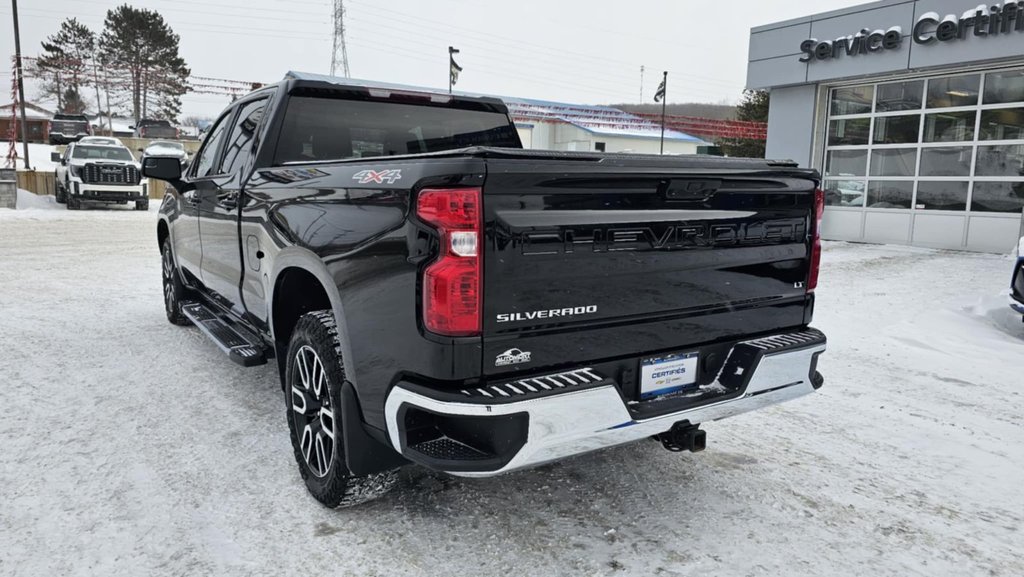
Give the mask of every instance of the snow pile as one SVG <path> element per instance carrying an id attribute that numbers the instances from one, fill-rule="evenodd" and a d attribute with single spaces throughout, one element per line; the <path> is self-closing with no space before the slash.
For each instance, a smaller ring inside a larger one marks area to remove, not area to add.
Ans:
<path id="1" fill-rule="evenodd" d="M 125 205 L 100 203 L 85 203 L 80 211 L 68 211 L 65 204 L 57 204 L 53 195 L 38 195 L 23 189 L 17 189 L 17 210 L 5 209 L 0 209 L 0 221 L 7 220 L 32 220 L 39 221 L 80 220 L 95 221 L 103 219 L 113 219 L 132 218 L 129 213 L 139 216 L 147 214 L 143 212 L 135 212 L 133 202 Z M 160 201 L 151 199 L 149 206 L 150 213 L 159 211 Z"/>
<path id="2" fill-rule="evenodd" d="M 17 204 L 16 206 L 18 210 L 35 210 L 33 209 L 45 210 L 62 209 L 63 207 L 57 203 L 54 196 L 50 195 L 38 195 L 29 191 L 19 188 L 17 191 Z"/>

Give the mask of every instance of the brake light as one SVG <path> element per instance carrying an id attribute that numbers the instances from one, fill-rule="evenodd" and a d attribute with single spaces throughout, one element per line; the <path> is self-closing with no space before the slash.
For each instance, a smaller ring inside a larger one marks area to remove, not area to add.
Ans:
<path id="1" fill-rule="evenodd" d="M 825 203 L 824 191 L 820 189 L 816 189 L 814 195 L 814 216 L 810 269 L 807 287 L 808 292 L 814 291 L 818 283 L 821 255 L 821 227 Z"/>
<path id="2" fill-rule="evenodd" d="M 425 268 L 423 281 L 423 314 L 425 327 L 431 332 L 448 336 L 472 336 L 480 334 L 482 310 L 481 259 L 479 252 L 482 225 L 481 188 L 460 188 L 456 189 L 423 189 L 417 198 L 417 213 L 420 219 L 436 228 L 440 236 L 440 253 L 437 260 Z"/>

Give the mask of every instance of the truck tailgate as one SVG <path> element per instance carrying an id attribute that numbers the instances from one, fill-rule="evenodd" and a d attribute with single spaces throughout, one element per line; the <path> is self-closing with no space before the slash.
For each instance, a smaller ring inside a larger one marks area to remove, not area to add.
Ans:
<path id="1" fill-rule="evenodd" d="M 679 352 L 696 345 L 719 342 L 806 324 L 813 298 L 805 289 L 810 264 L 811 228 L 816 177 L 814 172 L 755 163 L 709 161 L 653 159 L 624 160 L 620 155 L 611 159 L 563 160 L 489 159 L 483 198 L 486 239 L 484 248 L 483 363 L 485 374 L 532 370 L 567 362 L 583 362 L 659 352 Z"/>

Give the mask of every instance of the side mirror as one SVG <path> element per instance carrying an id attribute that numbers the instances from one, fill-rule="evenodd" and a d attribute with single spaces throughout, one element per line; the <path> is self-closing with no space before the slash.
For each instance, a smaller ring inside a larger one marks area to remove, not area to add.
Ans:
<path id="1" fill-rule="evenodd" d="M 130 130 L 134 130 L 136 128 L 135 125 L 129 125 L 128 128 Z"/>
<path id="2" fill-rule="evenodd" d="M 58 162 L 58 163 L 62 161 L 60 152 L 55 152 L 55 151 L 50 153 L 50 158 L 51 162 Z"/>
<path id="3" fill-rule="evenodd" d="M 175 157 L 165 156 L 148 156 L 143 158 L 141 171 L 143 176 L 173 183 L 180 180 L 182 175 L 182 167 L 179 159 Z"/>

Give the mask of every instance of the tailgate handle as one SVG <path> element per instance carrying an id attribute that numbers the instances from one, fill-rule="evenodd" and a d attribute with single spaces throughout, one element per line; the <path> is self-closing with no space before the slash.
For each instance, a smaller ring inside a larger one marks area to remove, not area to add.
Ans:
<path id="1" fill-rule="evenodd" d="M 721 179 L 674 179 L 661 182 L 660 191 L 665 198 L 669 200 L 701 200 L 709 198 L 721 187 L 722 183 Z"/>

